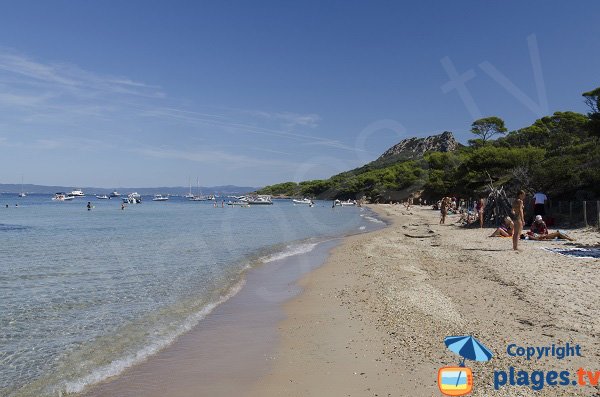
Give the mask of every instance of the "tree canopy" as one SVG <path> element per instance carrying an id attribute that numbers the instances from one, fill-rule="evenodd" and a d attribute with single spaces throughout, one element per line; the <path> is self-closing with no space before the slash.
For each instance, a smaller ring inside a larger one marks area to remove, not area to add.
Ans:
<path id="1" fill-rule="evenodd" d="M 494 135 L 503 134 L 507 131 L 504 122 L 501 118 L 495 116 L 491 116 L 474 121 L 471 126 L 471 132 L 479 137 L 484 143 L 488 140 Z"/>
<path id="2" fill-rule="evenodd" d="M 582 94 L 585 98 L 585 102 L 588 106 L 590 108 L 590 112 L 588 113 L 589 121 L 589 128 L 591 133 L 596 136 L 600 136 L 600 87 L 593 90 Z"/>

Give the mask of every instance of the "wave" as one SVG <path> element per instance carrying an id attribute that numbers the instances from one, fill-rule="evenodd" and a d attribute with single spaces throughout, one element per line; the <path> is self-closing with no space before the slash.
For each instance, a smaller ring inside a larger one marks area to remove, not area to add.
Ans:
<path id="1" fill-rule="evenodd" d="M 365 219 L 375 223 L 381 224 L 385 224 L 385 222 L 381 220 L 374 217 L 368 216 L 364 216 Z"/>
<path id="2" fill-rule="evenodd" d="M 304 254 L 312 251 L 320 243 L 302 243 L 298 244 L 287 245 L 285 250 L 277 252 L 267 256 L 260 258 L 261 263 L 266 263 L 284 259 L 292 256 Z"/>

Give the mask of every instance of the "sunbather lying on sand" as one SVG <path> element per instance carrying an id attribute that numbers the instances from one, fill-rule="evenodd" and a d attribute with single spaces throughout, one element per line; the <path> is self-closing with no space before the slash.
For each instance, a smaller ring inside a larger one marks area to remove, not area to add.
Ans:
<path id="1" fill-rule="evenodd" d="M 557 238 L 561 239 L 565 239 L 571 241 L 575 241 L 575 239 L 565 234 L 558 231 L 551 233 L 550 234 L 545 223 L 543 220 L 541 215 L 536 215 L 535 219 L 531 226 L 530 231 L 527 232 L 527 236 L 532 240 L 549 240 Z"/>
<path id="2" fill-rule="evenodd" d="M 513 235 L 514 227 L 514 223 L 511 218 L 507 216 L 504 220 L 503 224 L 502 224 L 494 231 L 490 237 L 510 237 Z"/>

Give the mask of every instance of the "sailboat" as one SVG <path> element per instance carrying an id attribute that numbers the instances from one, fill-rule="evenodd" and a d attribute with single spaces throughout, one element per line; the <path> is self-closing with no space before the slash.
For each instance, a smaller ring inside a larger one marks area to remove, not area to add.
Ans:
<path id="1" fill-rule="evenodd" d="M 206 201 L 208 200 L 207 197 L 202 195 L 200 191 L 199 178 L 197 178 L 198 191 L 198 195 L 192 195 L 192 197 L 187 199 L 191 200 L 189 201 Z M 191 190 L 190 191 L 191 193 Z"/>
<path id="2" fill-rule="evenodd" d="M 25 197 L 27 196 L 25 192 L 24 193 L 23 184 L 23 177 L 22 175 L 21 191 L 18 195 L 18 197 Z"/>
<path id="3" fill-rule="evenodd" d="M 193 192 L 192 194 L 192 189 L 191 178 L 187 178 L 189 179 L 189 193 L 187 193 L 184 197 L 188 199 L 193 199 L 194 197 Z"/>

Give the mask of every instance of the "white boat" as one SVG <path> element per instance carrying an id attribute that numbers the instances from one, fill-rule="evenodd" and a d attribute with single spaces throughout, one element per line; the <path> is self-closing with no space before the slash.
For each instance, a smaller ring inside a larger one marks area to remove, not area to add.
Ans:
<path id="1" fill-rule="evenodd" d="M 240 200 L 241 201 L 248 203 L 250 205 L 272 205 L 273 203 L 271 199 L 271 196 L 267 195 L 258 195 L 256 196 L 248 196 Z"/>
<path id="2" fill-rule="evenodd" d="M 154 201 L 165 201 L 169 200 L 169 196 L 164 196 L 160 194 L 155 194 L 153 199 L 151 200 Z"/>
<path id="3" fill-rule="evenodd" d="M 121 196 L 119 192 L 118 194 L 118 190 L 117 192 L 116 190 L 111 193 L 110 192 L 109 198 L 116 198 Z"/>
<path id="4" fill-rule="evenodd" d="M 189 191 L 184 197 L 188 199 L 191 199 L 195 197 L 193 193 L 192 192 L 192 188 L 191 179 L 189 179 Z M 194 201 L 196 201 L 195 199 Z"/>
<path id="5" fill-rule="evenodd" d="M 76 197 L 85 197 L 85 195 L 81 189 L 75 189 L 69 193 L 69 196 Z"/>
<path id="6" fill-rule="evenodd" d="M 249 203 L 248 202 L 240 201 L 229 201 L 227 204 L 227 205 L 232 206 L 238 206 L 245 207 L 249 207 Z"/>
<path id="7" fill-rule="evenodd" d="M 65 194 L 67 193 L 62 192 L 58 192 L 59 193 L 55 193 L 54 197 L 52 197 L 52 200 L 55 201 L 67 201 L 75 199 L 73 198 L 75 197 Z"/>
<path id="8" fill-rule="evenodd" d="M 216 199 L 215 195 L 210 195 L 206 197 L 207 200 L 212 201 L 216 201 Z"/>
<path id="9" fill-rule="evenodd" d="M 343 206 L 341 207 L 348 206 L 356 206 L 357 204 L 358 203 L 354 200 L 350 200 L 350 199 L 346 201 L 335 200 L 334 205 L 337 206 Z"/>
<path id="10" fill-rule="evenodd" d="M 130 204 L 141 204 L 142 200 L 140 195 L 136 192 L 132 192 L 134 193 L 130 193 L 126 198 L 122 198 L 123 202 L 123 203 Z"/>
<path id="11" fill-rule="evenodd" d="M 303 198 L 305 199 L 297 200 L 299 199 L 294 199 L 292 200 L 294 204 L 310 205 L 314 205 L 314 202 L 311 200 L 307 198 Z"/>
<path id="12" fill-rule="evenodd" d="M 190 189 L 189 193 L 184 196 L 189 199 L 187 200 L 194 201 L 207 201 L 209 197 L 207 197 L 202 194 L 201 194 L 199 182 L 199 178 L 197 178 L 197 188 L 198 192 L 196 195 L 192 194 L 191 186 L 190 184 Z"/>
<path id="13" fill-rule="evenodd" d="M 96 199 L 108 199 L 110 198 L 106 195 L 96 195 L 96 197 L 95 195 Z"/>
<path id="14" fill-rule="evenodd" d="M 23 177 L 22 175 L 21 191 L 17 196 L 22 198 L 27 196 L 25 192 L 24 193 L 23 184 Z"/>

